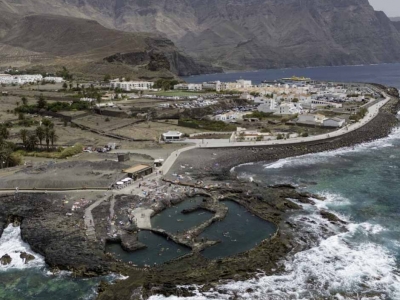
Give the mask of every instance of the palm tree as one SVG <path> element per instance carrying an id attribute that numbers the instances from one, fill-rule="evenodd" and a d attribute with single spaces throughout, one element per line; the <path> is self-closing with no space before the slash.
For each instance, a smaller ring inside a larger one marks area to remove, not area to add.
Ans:
<path id="1" fill-rule="evenodd" d="M 40 146 L 42 146 L 42 142 L 45 137 L 45 128 L 44 130 L 43 126 L 38 126 L 36 129 L 36 135 L 39 141 Z"/>
<path id="2" fill-rule="evenodd" d="M 26 148 L 26 144 L 28 135 L 28 130 L 24 129 L 21 129 L 19 133 L 20 139 L 21 137 L 22 142 Z"/>
<path id="3" fill-rule="evenodd" d="M 28 103 L 28 101 L 26 97 L 22 97 L 21 100 L 24 106 L 26 106 Z"/>
<path id="4" fill-rule="evenodd" d="M 58 135 L 57 137 L 56 133 L 54 129 L 51 129 L 49 132 L 49 137 L 51 142 L 52 148 L 54 145 L 54 141 L 55 143 L 58 139 Z"/>
<path id="5" fill-rule="evenodd" d="M 7 139 L 9 136 L 9 131 L 7 127 L 4 124 L 0 124 L 0 138 Z"/>
<path id="6" fill-rule="evenodd" d="M 26 149 L 30 151 L 34 150 L 38 141 L 38 139 L 35 132 L 30 132 L 27 138 L 26 143 Z"/>
<path id="7" fill-rule="evenodd" d="M 1 168 L 8 167 L 12 152 L 12 150 L 7 142 L 1 136 L 0 138 L 0 164 Z"/>
<path id="8" fill-rule="evenodd" d="M 51 129 L 49 127 L 45 127 L 45 139 L 47 151 L 49 151 L 50 137 L 50 133 Z"/>

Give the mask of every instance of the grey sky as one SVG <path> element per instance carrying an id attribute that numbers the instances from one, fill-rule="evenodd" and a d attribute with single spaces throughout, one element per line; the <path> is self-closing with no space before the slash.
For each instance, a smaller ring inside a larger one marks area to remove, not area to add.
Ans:
<path id="1" fill-rule="evenodd" d="M 371 5 L 376 9 L 374 10 L 380 10 L 385 12 L 387 16 L 392 17 L 400 17 L 400 0 L 369 0 Z"/>

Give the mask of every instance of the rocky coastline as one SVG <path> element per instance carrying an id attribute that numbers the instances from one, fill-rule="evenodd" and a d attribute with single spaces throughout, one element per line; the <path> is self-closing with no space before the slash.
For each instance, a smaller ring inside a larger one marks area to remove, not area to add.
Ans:
<path id="1" fill-rule="evenodd" d="M 14 222 L 20 223 L 22 239 L 30 245 L 33 251 L 45 257 L 46 264 L 52 269 L 72 271 L 75 276 L 97 276 L 115 272 L 130 276 L 125 281 L 118 281 L 112 285 L 102 283 L 99 289 L 98 299 L 104 300 L 119 299 L 138 299 L 155 294 L 188 296 L 194 294 L 191 287 L 181 288 L 180 285 L 195 284 L 202 285 L 202 290 L 206 291 L 217 286 L 218 282 L 225 279 L 243 280 L 254 277 L 260 270 L 267 275 L 283 271 L 281 262 L 286 256 L 309 248 L 316 242 L 315 237 L 305 232 L 307 223 L 294 223 L 289 219 L 302 210 L 302 204 L 313 204 L 311 197 L 318 198 L 318 196 L 300 192 L 288 185 L 261 187 L 256 184 L 237 180 L 232 168 L 241 164 L 262 161 L 274 161 L 284 158 L 348 147 L 386 137 L 399 122 L 395 115 L 400 107 L 398 95 L 392 90 L 392 98 L 381 110 L 377 117 L 362 128 L 339 137 L 323 141 L 292 145 L 226 149 L 196 149 L 182 154 L 165 179 L 172 180 L 171 174 L 179 172 L 179 165 L 191 164 L 193 179 L 203 183 L 191 185 L 216 199 L 228 198 L 238 203 L 256 215 L 275 224 L 279 231 L 249 251 L 230 257 L 214 260 L 204 258 L 199 251 L 156 267 L 148 268 L 137 268 L 121 262 L 104 252 L 105 241 L 92 240 L 87 237 L 83 219 L 83 211 L 68 216 L 69 210 L 62 205 L 62 196 L 55 194 L 14 194 L 0 195 L 0 234 L 7 225 Z M 99 236 L 105 235 L 107 231 L 103 221 L 109 213 L 109 203 L 105 203 L 94 212 L 96 232 Z M 327 211 L 320 211 L 321 216 L 340 230 L 344 230 L 343 221 Z M 121 205 L 130 198 L 117 200 L 117 205 Z M 324 228 L 327 236 L 334 234 L 329 228 Z M 177 185 L 188 186 L 192 183 L 181 181 Z M 27 260 L 32 257 L 23 257 Z M 4 262 L 9 260 L 5 257 Z"/>

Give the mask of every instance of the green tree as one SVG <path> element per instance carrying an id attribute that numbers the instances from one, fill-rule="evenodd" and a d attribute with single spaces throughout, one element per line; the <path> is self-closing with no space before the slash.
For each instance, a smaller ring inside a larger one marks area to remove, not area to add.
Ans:
<path id="1" fill-rule="evenodd" d="M 19 136 L 24 146 L 26 147 L 27 140 L 29 132 L 27 132 L 29 131 L 25 129 L 21 129 L 19 133 Z"/>
<path id="2" fill-rule="evenodd" d="M 30 132 L 27 137 L 26 141 L 26 145 L 25 146 L 28 151 L 33 151 L 37 145 L 38 139 L 35 132 Z"/>
<path id="3" fill-rule="evenodd" d="M 6 125 L 7 124 L 0 124 L 0 138 L 3 139 L 7 139 L 9 136 L 9 131 Z"/>
<path id="4" fill-rule="evenodd" d="M 64 82 L 62 86 L 65 90 L 66 88 L 67 90 L 68 86 L 67 82 Z"/>
<path id="5" fill-rule="evenodd" d="M 107 83 L 109 83 L 111 79 L 111 78 L 110 74 L 106 74 L 104 77 L 103 81 Z"/>
<path id="6" fill-rule="evenodd" d="M 24 96 L 22 97 L 21 98 L 22 103 L 25 107 L 28 103 L 28 101 L 26 97 Z"/>
<path id="7" fill-rule="evenodd" d="M 36 129 L 36 135 L 38 139 L 40 146 L 42 146 L 42 142 L 45 137 L 45 130 L 43 126 L 38 126 Z"/>
<path id="8" fill-rule="evenodd" d="M 56 131 L 54 129 L 50 129 L 49 134 L 49 136 L 52 147 L 54 147 L 54 143 L 58 140 L 58 136 L 56 135 Z"/>
<path id="9" fill-rule="evenodd" d="M 44 118 L 42 121 L 42 125 L 45 127 L 49 128 L 53 128 L 54 127 L 54 123 L 49 119 L 48 118 Z"/>
<path id="10" fill-rule="evenodd" d="M 4 168 L 9 166 L 9 163 L 11 159 L 12 153 L 13 152 L 7 141 L 0 136 L 0 164 L 1 168 Z"/>
<path id="11" fill-rule="evenodd" d="M 43 95 L 41 94 L 39 97 L 38 101 L 37 102 L 37 108 L 40 109 L 44 109 L 47 105 L 47 103 Z"/>

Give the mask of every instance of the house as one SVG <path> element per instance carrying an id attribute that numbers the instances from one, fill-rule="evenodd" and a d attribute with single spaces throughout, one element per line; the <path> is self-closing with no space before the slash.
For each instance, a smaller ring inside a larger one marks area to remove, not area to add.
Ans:
<path id="1" fill-rule="evenodd" d="M 346 119 L 336 118 L 328 118 L 323 121 L 323 126 L 326 127 L 330 127 L 339 128 L 344 126 L 346 121 L 344 120 Z"/>
<path id="2" fill-rule="evenodd" d="M 302 110 L 302 108 L 300 104 L 296 103 L 282 103 L 277 109 L 274 114 L 277 115 L 292 115 L 299 114 Z"/>
<path id="3" fill-rule="evenodd" d="M 320 114 L 301 114 L 303 115 L 299 115 L 297 120 L 296 123 L 310 125 L 322 125 L 324 120 L 326 119 L 324 115 Z"/>
<path id="4" fill-rule="evenodd" d="M 135 180 L 139 179 L 141 177 L 151 174 L 153 171 L 153 167 L 148 165 L 142 164 L 123 170 L 124 174 L 125 173 L 131 178 Z"/>
<path id="5" fill-rule="evenodd" d="M 202 85 L 202 89 L 207 90 L 211 90 L 219 92 L 221 91 L 221 82 L 219 81 L 213 81 L 209 82 L 204 82 Z"/>
<path id="6" fill-rule="evenodd" d="M 162 139 L 165 141 L 178 141 L 182 140 L 183 136 L 183 133 L 176 131 L 169 131 L 167 132 L 162 134 Z"/>
<path id="7" fill-rule="evenodd" d="M 154 82 L 140 81 L 121 81 L 113 80 L 112 82 L 111 80 L 110 86 L 112 89 L 119 88 L 125 91 L 138 90 L 149 90 L 153 88 Z"/>
<path id="8" fill-rule="evenodd" d="M 258 106 L 257 110 L 261 112 L 269 113 L 272 112 L 276 112 L 277 108 L 277 105 L 275 100 L 273 99 L 265 99 L 263 103 L 262 104 Z"/>
<path id="9" fill-rule="evenodd" d="M 46 76 L 48 77 L 44 77 L 43 80 L 43 81 L 48 82 L 61 83 L 65 81 L 62 77 Z"/>

